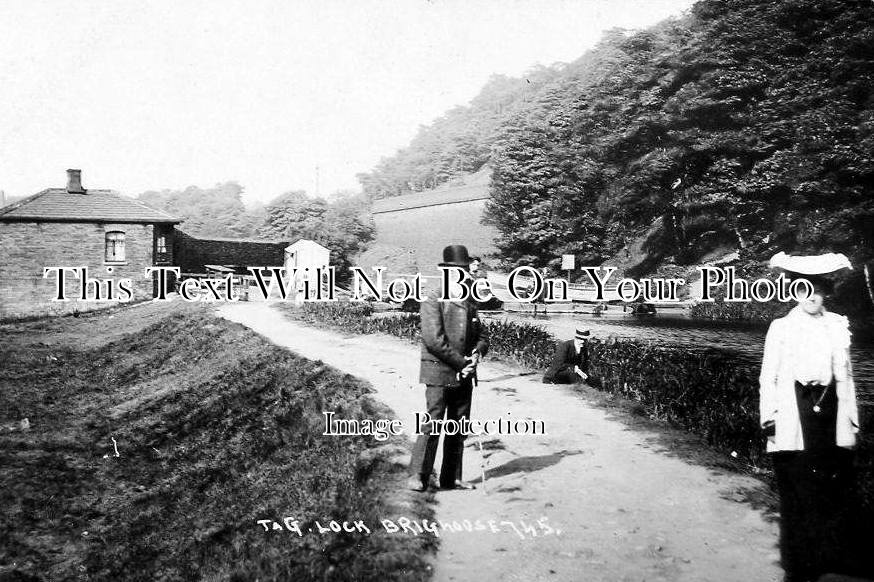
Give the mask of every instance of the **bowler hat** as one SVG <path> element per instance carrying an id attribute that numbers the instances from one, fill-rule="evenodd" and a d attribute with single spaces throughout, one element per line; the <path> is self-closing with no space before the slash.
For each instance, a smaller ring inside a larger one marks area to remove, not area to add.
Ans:
<path id="1" fill-rule="evenodd" d="M 438 265 L 441 266 L 445 266 L 468 267 L 472 261 L 465 246 L 461 245 L 451 245 L 443 248 L 443 262 Z"/>

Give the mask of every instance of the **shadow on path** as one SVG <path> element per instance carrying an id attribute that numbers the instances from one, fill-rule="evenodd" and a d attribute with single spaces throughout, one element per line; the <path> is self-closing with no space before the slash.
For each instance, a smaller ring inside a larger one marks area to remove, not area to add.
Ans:
<path id="1" fill-rule="evenodd" d="M 517 473 L 529 473 L 543 469 L 557 464 L 563 457 L 581 454 L 584 454 L 584 450 L 575 450 L 571 451 L 563 450 L 552 454 L 539 456 L 527 456 L 514 459 L 502 465 L 486 471 L 486 478 L 493 478 L 500 477 Z M 478 483 L 482 481 L 481 477 L 470 482 Z"/>

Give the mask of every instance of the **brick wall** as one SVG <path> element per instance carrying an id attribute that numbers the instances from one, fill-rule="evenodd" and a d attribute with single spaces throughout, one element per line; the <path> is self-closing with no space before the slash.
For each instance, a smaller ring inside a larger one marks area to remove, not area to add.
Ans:
<path id="1" fill-rule="evenodd" d="M 81 301 L 79 297 L 79 280 L 68 273 L 66 288 L 69 301 L 51 301 L 55 294 L 55 276 L 43 279 L 44 267 L 71 267 L 88 266 L 90 279 L 131 279 L 134 301 L 152 298 L 152 280 L 144 278 L 144 269 L 153 264 L 153 251 L 154 239 L 153 224 L 58 223 L 52 222 L 2 222 L 0 226 L 0 319 L 39 315 L 49 315 L 91 310 L 118 304 L 114 302 Z M 110 231 L 125 232 L 125 260 L 123 264 L 106 265 L 105 260 L 105 234 Z"/>
<path id="2" fill-rule="evenodd" d="M 284 262 L 284 255 L 288 242 L 265 242 L 225 239 L 211 239 L 197 238 L 176 229 L 174 239 L 174 256 L 177 264 L 183 273 L 205 273 L 204 265 L 234 265 L 242 267 L 257 266 L 282 266 Z"/>
<path id="3" fill-rule="evenodd" d="M 377 231 L 376 241 L 383 245 L 411 250 L 416 255 L 408 260 L 420 265 L 422 273 L 429 274 L 436 270 L 436 266 L 442 259 L 442 251 L 445 246 L 452 244 L 464 244 L 472 255 L 487 256 L 497 252 L 494 243 L 497 232 L 495 228 L 480 223 L 486 200 L 471 201 L 374 214 L 374 220 Z"/>

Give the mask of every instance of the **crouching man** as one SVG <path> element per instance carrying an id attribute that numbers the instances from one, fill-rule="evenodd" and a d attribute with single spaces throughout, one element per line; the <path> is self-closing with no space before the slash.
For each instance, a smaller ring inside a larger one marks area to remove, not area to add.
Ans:
<path id="1" fill-rule="evenodd" d="M 588 381 L 589 384 L 595 386 L 594 379 L 590 378 L 589 371 L 589 351 L 588 340 L 590 336 L 590 331 L 577 329 L 572 340 L 561 341 L 557 342 L 553 361 L 543 377 L 543 383 L 558 384 L 569 384 Z"/>

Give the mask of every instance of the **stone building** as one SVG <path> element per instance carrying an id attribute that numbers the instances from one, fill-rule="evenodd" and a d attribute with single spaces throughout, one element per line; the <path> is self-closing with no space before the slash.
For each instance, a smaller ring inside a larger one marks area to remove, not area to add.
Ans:
<path id="1" fill-rule="evenodd" d="M 67 188 L 50 188 L 0 209 L 0 319 L 83 311 L 118 304 L 107 296 L 117 298 L 126 294 L 117 284 L 124 279 L 130 279 L 133 300 L 150 299 L 154 291 L 153 280 L 144 274 L 147 267 L 173 265 L 174 227 L 180 220 L 130 198 L 122 197 L 111 190 L 83 189 L 80 170 L 68 170 Z M 56 273 L 51 271 L 44 278 L 45 269 L 68 267 L 77 271 L 65 271 L 66 301 L 56 301 Z M 88 267 L 88 281 L 81 281 L 79 267 Z M 81 301 L 83 287 L 89 300 Z M 95 302 L 98 293 L 101 300 Z"/>

